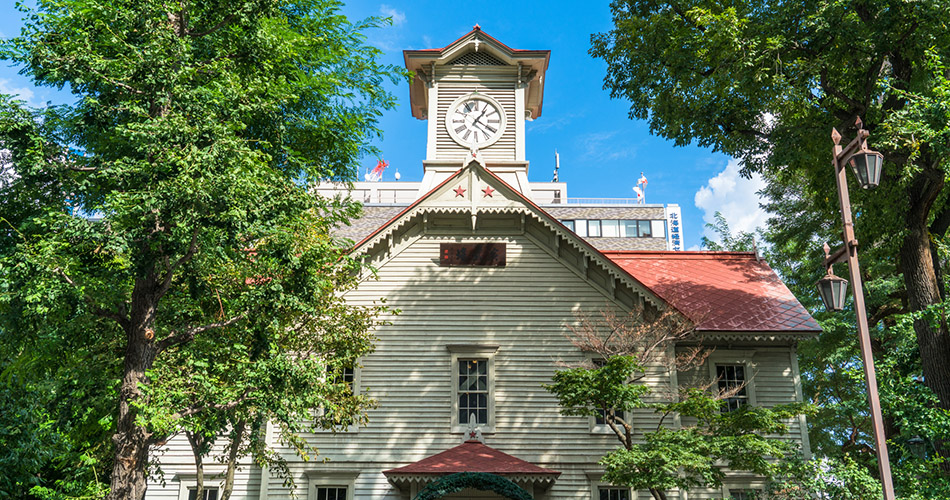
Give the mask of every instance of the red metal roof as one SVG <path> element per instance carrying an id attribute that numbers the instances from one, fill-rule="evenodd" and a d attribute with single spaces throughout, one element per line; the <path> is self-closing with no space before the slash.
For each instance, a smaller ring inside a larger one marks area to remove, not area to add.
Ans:
<path id="1" fill-rule="evenodd" d="M 639 281 L 691 319 L 699 331 L 818 332 L 821 328 L 770 267 L 750 252 L 662 252 L 634 251 L 614 252 L 608 251 L 603 253 Z"/>
<path id="2" fill-rule="evenodd" d="M 503 475 L 543 475 L 557 478 L 560 472 L 540 467 L 492 448 L 476 440 L 469 440 L 458 446 L 408 465 L 382 472 L 385 476 L 396 475 L 442 475 L 463 472 L 479 472 Z"/>

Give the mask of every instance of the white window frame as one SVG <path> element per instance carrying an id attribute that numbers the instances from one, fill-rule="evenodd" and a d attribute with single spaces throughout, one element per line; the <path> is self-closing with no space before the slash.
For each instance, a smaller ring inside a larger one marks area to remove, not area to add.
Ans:
<path id="1" fill-rule="evenodd" d="M 637 500 L 638 496 L 638 491 L 632 489 L 627 487 L 621 487 L 602 481 L 603 472 L 595 472 L 591 471 L 586 473 L 590 486 L 590 500 L 599 500 L 600 487 L 619 489 L 627 489 L 630 500 Z"/>
<path id="2" fill-rule="evenodd" d="M 352 392 L 355 394 L 359 394 L 361 385 L 361 363 L 362 357 L 354 361 L 353 369 L 354 371 Z M 353 423 L 344 429 L 337 429 L 336 431 L 329 429 L 315 429 L 315 432 L 337 432 L 358 433 L 361 425 Z M 313 410 L 313 415 L 316 417 L 322 415 L 323 407 L 320 407 Z"/>
<path id="3" fill-rule="evenodd" d="M 482 433 L 493 433 L 495 429 L 495 392 L 496 382 L 495 355 L 499 347 L 497 344 L 452 344 L 445 346 L 451 354 L 451 367 L 450 382 L 452 387 L 451 418 L 452 433 L 467 433 L 469 422 L 459 422 L 458 411 L 459 392 L 458 387 L 458 368 L 460 359 L 485 359 L 488 363 L 488 423 L 478 426 Z"/>
<path id="4" fill-rule="evenodd" d="M 734 480 L 727 480 L 723 482 L 720 493 L 723 499 L 732 499 L 731 490 L 755 490 L 760 493 L 759 498 L 764 499 L 765 498 L 764 494 L 767 485 L 765 481 L 750 478 L 750 480 L 741 482 Z"/>
<path id="5" fill-rule="evenodd" d="M 179 484 L 178 500 L 188 500 L 189 496 L 189 489 L 197 489 L 197 474 L 176 474 L 173 480 L 177 480 Z M 218 490 L 218 498 L 220 498 L 220 493 L 223 488 L 222 481 L 210 479 L 217 473 L 211 473 L 205 472 L 204 488 L 208 489 L 213 488 Z"/>
<path id="6" fill-rule="evenodd" d="M 338 488 L 345 487 L 347 491 L 346 496 L 346 500 L 354 500 L 355 481 L 361 472 L 357 471 L 347 470 L 333 471 L 310 471 L 305 472 L 308 480 L 307 491 L 307 500 L 317 500 L 317 487 L 334 487 Z"/>
<path id="7" fill-rule="evenodd" d="M 710 355 L 707 361 L 710 378 L 714 383 L 710 389 L 714 391 L 718 395 L 718 381 L 717 366 L 742 365 L 744 368 L 744 373 L 746 380 L 746 391 L 748 404 L 753 407 L 757 405 L 755 385 L 755 371 L 756 365 L 754 361 L 755 350 L 717 350 Z"/>
<path id="8" fill-rule="evenodd" d="M 614 432 L 607 423 L 599 424 L 596 421 L 596 416 L 588 416 L 589 424 L 589 430 L 590 434 L 606 435 L 615 436 Z M 600 360 L 607 361 L 598 355 L 593 353 L 588 353 L 587 356 L 589 362 L 594 364 L 596 360 Z M 632 416 L 630 412 L 622 412 L 621 418 L 623 419 L 632 426 Z"/>

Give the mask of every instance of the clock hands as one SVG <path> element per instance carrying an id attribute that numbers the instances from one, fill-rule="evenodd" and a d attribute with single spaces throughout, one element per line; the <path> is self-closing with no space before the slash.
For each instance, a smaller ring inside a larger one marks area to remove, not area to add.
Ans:
<path id="1" fill-rule="evenodd" d="M 456 104 L 451 107 L 452 120 L 446 120 L 446 127 L 454 139 L 461 144 L 468 143 L 473 145 L 487 143 L 497 136 L 504 127 L 504 117 L 496 106 L 482 98 L 469 98 Z"/>

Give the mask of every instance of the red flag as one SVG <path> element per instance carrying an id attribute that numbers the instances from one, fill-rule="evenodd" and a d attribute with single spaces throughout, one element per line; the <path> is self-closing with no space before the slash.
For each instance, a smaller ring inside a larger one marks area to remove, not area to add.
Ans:
<path id="1" fill-rule="evenodd" d="M 384 160 L 380 159 L 376 167 L 370 172 L 364 175 L 364 180 L 371 182 L 379 182 L 382 178 L 383 172 L 389 164 Z"/>

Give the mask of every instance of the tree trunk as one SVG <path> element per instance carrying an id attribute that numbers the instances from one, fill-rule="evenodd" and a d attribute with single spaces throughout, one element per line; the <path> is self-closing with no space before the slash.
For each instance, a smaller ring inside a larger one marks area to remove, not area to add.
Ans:
<path id="1" fill-rule="evenodd" d="M 105 500 L 143 500 L 147 485 L 146 478 L 149 446 L 152 442 L 152 434 L 144 427 L 136 423 L 136 412 L 132 406 L 141 396 L 140 385 L 147 384 L 146 371 L 151 368 L 156 354 L 153 325 L 155 317 L 157 298 L 155 294 L 157 287 L 155 277 L 137 279 L 132 293 L 130 320 L 126 329 L 127 340 L 122 381 L 120 388 L 116 431 L 112 438 L 116 447 L 109 493 Z"/>
<path id="2" fill-rule="evenodd" d="M 941 302 L 941 296 L 933 263 L 928 231 L 923 216 L 917 220 L 911 220 L 908 228 L 909 232 L 902 243 L 900 256 L 904 282 L 908 298 L 908 304 L 911 311 L 919 311 Z M 950 363 L 946 363 L 950 356 L 950 335 L 945 321 L 930 321 L 924 317 L 913 322 L 921 358 L 925 385 L 937 395 L 941 409 L 950 409 Z M 909 220 L 914 215 L 909 214 Z"/>
<path id="3" fill-rule="evenodd" d="M 649 490 L 651 494 L 654 498 L 656 500 L 667 500 L 665 493 L 661 490 L 654 488 L 650 488 Z"/>
<path id="4" fill-rule="evenodd" d="M 203 500 L 204 498 L 204 480 L 203 457 L 203 447 L 204 439 L 200 436 L 186 430 L 185 434 L 193 451 L 196 467 L 196 499 Z"/>
<path id="5" fill-rule="evenodd" d="M 243 443 L 246 427 L 246 420 L 241 419 L 235 424 L 228 454 L 226 476 L 222 493 L 221 500 L 230 500 L 233 489 L 235 473 L 237 467 L 238 453 Z"/>

